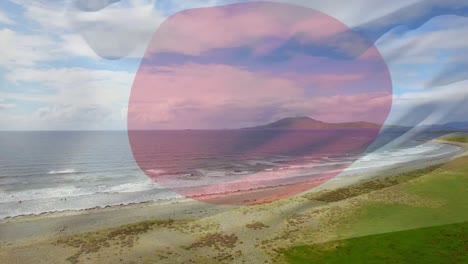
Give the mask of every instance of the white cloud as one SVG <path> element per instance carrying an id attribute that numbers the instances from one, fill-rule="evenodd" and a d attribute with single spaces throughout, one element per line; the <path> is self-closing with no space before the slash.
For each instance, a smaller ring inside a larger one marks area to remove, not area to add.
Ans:
<path id="1" fill-rule="evenodd" d="M 56 42 L 47 36 L 21 34 L 6 28 L 0 30 L 0 67 L 10 68 L 16 66 L 31 66 L 39 62 L 48 61 L 57 59 L 57 54 L 60 52 Z"/>
<path id="2" fill-rule="evenodd" d="M 0 110 L 15 108 L 15 104 L 0 103 Z"/>
<path id="3" fill-rule="evenodd" d="M 35 66 L 39 63 L 49 63 L 53 61 L 60 61 L 72 59 L 76 57 L 86 57 L 98 60 L 102 60 L 85 41 L 81 35 L 72 33 L 59 35 L 55 39 L 49 34 L 43 34 L 37 33 L 29 34 L 19 33 L 7 28 L 4 28 L 0 30 L 0 67 L 11 69 L 16 67 Z M 135 57 L 142 56 L 134 54 Z"/>
<path id="4" fill-rule="evenodd" d="M 47 2 L 43 1 L 33 2 L 21 0 L 13 0 L 18 4 L 22 6 L 26 17 L 40 26 L 41 30 L 48 34 L 52 33 L 57 37 L 65 36 L 63 39 L 66 51 L 73 52 L 72 55 L 96 57 L 96 54 L 105 58 L 120 58 L 126 56 L 138 58 L 142 56 L 153 33 L 165 18 L 159 11 L 154 8 L 154 1 L 142 0 L 134 0 L 120 1 L 100 9 L 93 8 L 84 10 L 79 8 L 72 2 L 61 1 L 53 2 Z M 90 54 L 89 50 L 93 50 L 94 54 Z M 70 43 L 74 40 L 78 43 Z M 91 3 L 96 1 L 86 1 Z"/>
<path id="5" fill-rule="evenodd" d="M 468 106 L 466 102 L 468 99 L 468 92 L 466 88 L 468 87 L 468 80 L 448 85 L 426 90 L 409 92 L 394 96 L 393 106 L 392 111 L 387 121 L 388 124 L 412 125 L 425 124 L 440 124 L 450 122 L 456 120 L 466 120 L 466 114 L 468 111 Z"/>
<path id="6" fill-rule="evenodd" d="M 26 17 L 33 21 L 34 21 L 44 28 L 57 30 L 62 29 L 67 29 L 69 26 L 68 20 L 64 11 L 64 9 L 53 6 L 52 7 L 48 5 L 37 3 L 28 3 L 22 7 L 26 8 L 25 9 L 24 13 Z"/>
<path id="7" fill-rule="evenodd" d="M 19 91 L 11 92 L 1 91 L 0 95 L 7 100 L 0 101 L 0 109 L 16 109 L 21 106 L 10 103 L 11 100 L 44 104 L 33 114 L 0 116 L 0 123 L 9 124 L 17 123 L 24 128 L 33 127 L 53 128 L 78 125 L 72 119 L 77 118 L 81 125 L 87 126 L 94 115 L 102 125 L 109 124 L 101 120 L 115 121 L 125 119 L 128 96 L 134 75 L 125 71 L 110 71 L 81 68 L 54 68 L 45 70 L 36 67 L 40 64 L 55 61 L 73 60 L 77 56 L 101 59 L 96 54 L 109 58 L 128 56 L 137 58 L 141 57 L 153 33 L 165 17 L 161 12 L 153 8 L 154 1 L 138 0 L 127 0 L 112 4 L 95 12 L 85 12 L 67 4 L 67 0 L 47 1 L 10 0 L 22 5 L 25 17 L 35 24 L 31 34 L 19 33 L 6 28 L 0 29 L 0 66 L 6 69 L 6 80 L 16 82 L 19 88 L 24 83 L 43 91 L 37 94 Z M 468 30 L 466 18 L 452 18 L 452 22 L 443 23 L 441 19 L 435 19 L 423 26 L 421 31 L 409 33 L 402 36 L 389 33 L 377 43 L 386 60 L 397 70 L 399 64 L 415 64 L 414 72 L 422 73 L 418 66 L 435 61 L 437 52 L 443 50 L 449 51 L 466 49 Z M 395 97 L 394 110 L 390 119 L 396 123 L 404 119 L 405 114 L 428 111 L 433 115 L 431 121 L 445 119 L 450 111 L 450 119 L 467 119 L 463 116 L 468 110 L 457 102 L 466 97 L 466 82 L 462 82 L 457 85 L 441 87 L 437 89 L 406 93 Z M 349 26 L 357 26 L 384 16 L 421 0 L 399 0 L 390 2 L 385 0 L 358 0 L 353 2 L 345 0 L 328 1 L 318 0 L 273 0 L 275 1 L 311 7 L 337 18 Z M 173 0 L 170 6 L 175 10 L 182 10 L 188 8 L 223 4 L 227 2 L 223 0 Z M 393 76 L 396 83 L 408 83 L 423 90 L 424 82 L 406 70 L 406 79 L 397 74 Z M 463 63 L 468 61 L 468 57 L 463 54 L 451 57 L 447 56 L 445 61 Z M 10 16 L 0 10 L 0 24 L 10 24 L 15 23 Z M 31 29 L 31 24 L 24 23 L 23 27 Z M 418 122 L 425 120 L 422 115 Z M 453 110 L 454 104 L 459 110 Z M 425 32 L 426 27 L 432 32 Z M 436 24 L 442 27 L 433 28 Z"/>
<path id="8" fill-rule="evenodd" d="M 92 104 L 83 105 L 63 104 L 53 104 L 38 109 L 26 115 L 12 112 L 6 113 L 0 111 L 0 130 L 66 130 L 75 129 L 79 130 L 108 129 L 121 129 L 125 128 L 109 108 L 104 106 Z"/>
<path id="9" fill-rule="evenodd" d="M 100 105 L 95 105 L 91 104 L 79 106 L 66 104 L 62 104 L 60 105 L 55 105 L 44 107 L 39 109 L 34 112 L 34 118 L 41 120 L 50 124 L 50 122 L 59 123 L 77 123 L 93 121 L 101 121 L 105 120 L 112 115 L 112 110 Z"/>
<path id="10" fill-rule="evenodd" d="M 383 36 L 376 44 L 382 55 L 387 63 L 392 74 L 392 80 L 396 88 L 407 90 L 420 90 L 425 91 L 426 88 L 436 86 L 443 86 L 453 82 L 461 81 L 467 78 L 466 71 L 463 70 L 468 62 L 468 45 L 468 18 L 452 16 L 446 16 L 433 19 L 424 25 L 417 29 L 404 31 L 400 28 L 390 32 Z"/>
<path id="11" fill-rule="evenodd" d="M 403 64 L 419 64 L 433 62 L 437 60 L 438 53 L 453 50 L 464 49 L 468 49 L 468 19 L 457 17 L 452 17 L 448 18 L 436 18 L 414 31 L 409 31 L 402 35 L 391 31 L 382 37 L 376 44 L 380 51 L 387 61 Z M 445 24 L 447 27 L 436 29 L 430 29 L 441 25 L 441 23 Z M 453 59 L 460 60 L 459 56 Z"/>
<path id="12" fill-rule="evenodd" d="M 15 104 L 10 103 L 6 103 L 5 100 L 6 99 L 0 98 L 0 111 L 3 110 L 15 108 Z"/>
<path id="13" fill-rule="evenodd" d="M 13 21 L 11 20 L 7 14 L 5 14 L 1 9 L 0 11 L 0 24 L 13 24 Z"/>
<path id="14" fill-rule="evenodd" d="M 133 74 L 125 71 L 94 70 L 83 68 L 56 68 L 42 70 L 30 68 L 17 68 L 6 74 L 6 79 L 20 86 L 24 84 L 32 84 L 40 88 L 43 92 L 38 94 L 26 93 L 0 93 L 5 98 L 26 103 L 33 102 L 43 105 L 26 114 L 8 115 L 0 115 L 0 121 L 11 124 L 9 129 L 96 129 L 107 129 L 111 128 L 120 129 L 125 128 L 125 117 L 122 111 L 127 105 L 128 97 L 133 79 Z"/>
<path id="15" fill-rule="evenodd" d="M 72 2 L 68 4 L 63 1 L 58 1 L 62 4 L 46 2 L 31 3 L 28 1 L 14 0 L 24 7 L 26 16 L 40 25 L 46 30 L 65 31 L 69 34 L 79 34 L 84 41 L 73 38 L 81 45 L 85 43 L 98 55 L 105 58 L 120 58 L 124 56 L 136 57 L 138 58 L 142 56 L 153 33 L 165 18 L 163 10 L 155 10 L 155 0 L 137 0 L 119 1 L 108 6 L 102 5 L 101 1 L 88 1 L 105 7 L 101 9 L 97 8 L 89 10 L 84 10 L 76 7 Z M 313 8 L 335 17 L 349 26 L 356 26 L 388 14 L 394 11 L 418 1 L 419 0 L 401 0 L 389 2 L 382 0 L 359 0 L 353 2 L 342 0 L 332 1 L 310 0 L 273 0 L 279 2 L 293 4 Z M 224 0 L 196 1 L 190 1 L 172 0 L 169 5 L 171 10 L 178 11 L 196 7 L 209 7 L 233 2 Z M 65 44 L 73 47 L 68 51 L 75 51 L 74 55 L 87 56 L 92 56 L 86 47 L 79 47 L 78 43 L 69 44 L 70 38 L 65 38 Z M 361 15 L 366 12 L 366 16 Z"/>
<path id="16" fill-rule="evenodd" d="M 18 91 L 10 91 L 6 92 L 0 91 L 0 96 L 1 96 L 6 100 L 11 100 L 15 101 L 28 102 L 45 103 L 53 101 L 53 95 L 28 91 L 27 92 L 23 91 L 20 90 L 22 89 L 18 89 Z"/>
<path id="17" fill-rule="evenodd" d="M 55 101 L 65 103 L 73 102 L 76 103 L 87 103 L 91 102 L 108 104 L 118 101 L 126 101 L 133 79 L 134 74 L 124 71 L 96 70 L 81 68 L 56 68 L 41 70 L 29 68 L 20 68 L 11 71 L 5 75 L 6 79 L 14 83 L 33 83 L 45 89 L 53 89 L 56 94 Z"/>

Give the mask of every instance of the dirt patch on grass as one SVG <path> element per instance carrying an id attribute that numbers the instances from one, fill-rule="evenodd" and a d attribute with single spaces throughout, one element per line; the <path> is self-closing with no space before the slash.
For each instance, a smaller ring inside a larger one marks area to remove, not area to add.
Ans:
<path id="1" fill-rule="evenodd" d="M 311 215 L 309 214 L 293 214 L 287 218 L 287 226 L 291 226 L 294 227 L 311 221 Z"/>
<path id="2" fill-rule="evenodd" d="M 65 245 L 79 249 L 78 252 L 66 259 L 72 263 L 78 263 L 81 255 L 99 252 L 103 248 L 108 248 L 112 246 L 117 246 L 123 248 L 131 248 L 138 239 L 138 235 L 145 233 L 157 226 L 163 226 L 167 227 L 174 224 L 174 220 L 159 220 L 155 221 L 147 221 L 136 224 L 125 225 L 117 228 L 114 228 L 97 232 L 90 232 L 58 239 L 53 245 Z"/>
<path id="3" fill-rule="evenodd" d="M 191 220 L 156 220 L 146 221 L 134 224 L 125 225 L 120 227 L 104 230 L 97 232 L 91 232 L 69 236 L 59 239 L 54 242 L 54 245 L 60 245 L 72 247 L 78 249 L 78 251 L 67 259 L 71 263 L 78 263 L 81 256 L 98 252 L 102 249 L 113 247 L 120 248 L 121 251 L 126 248 L 132 248 L 139 239 L 140 235 L 158 228 L 163 228 L 184 233 L 193 234 L 199 234 L 211 230 L 216 230 L 219 225 L 210 222 L 204 223 Z"/>
<path id="4" fill-rule="evenodd" d="M 392 203 L 409 205 L 413 206 L 433 208 L 438 208 L 444 205 L 445 202 L 432 199 L 430 199 L 413 194 L 408 193 L 394 188 L 390 188 L 390 189 L 372 193 L 367 197 L 375 202 Z"/>
<path id="5" fill-rule="evenodd" d="M 264 224 L 261 222 L 254 222 L 249 224 L 248 225 L 247 223 L 246 228 L 257 230 L 265 228 L 268 228 L 269 226 Z"/>
<path id="6" fill-rule="evenodd" d="M 218 250 L 224 248 L 234 248 L 238 240 L 238 238 L 235 234 L 225 235 L 227 234 L 217 233 L 213 233 L 205 236 L 193 243 L 189 246 L 185 248 L 185 249 L 189 250 L 194 248 L 207 247 L 211 247 Z"/>
<path id="7" fill-rule="evenodd" d="M 239 239 L 235 234 L 223 234 L 218 232 L 206 235 L 189 245 L 190 246 L 182 247 L 186 250 L 192 250 L 204 248 L 202 252 L 205 256 L 210 258 L 213 263 L 232 263 L 236 257 L 240 257 L 243 253 L 239 250 L 233 252 Z M 200 260 L 195 263 L 212 263 L 205 260 Z M 208 253 L 211 252 L 204 247 L 208 247 L 215 251 Z M 198 255 L 193 251 L 192 252 L 194 257 Z"/>

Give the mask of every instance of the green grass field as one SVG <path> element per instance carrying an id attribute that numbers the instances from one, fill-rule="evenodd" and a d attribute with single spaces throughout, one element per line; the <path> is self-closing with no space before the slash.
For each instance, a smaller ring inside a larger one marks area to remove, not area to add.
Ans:
<path id="1" fill-rule="evenodd" d="M 291 263 L 300 264 L 323 263 L 468 263 L 467 243 L 468 223 L 466 223 L 448 225 L 404 231 L 354 238 L 342 241 L 332 242 L 311 246 L 301 246 L 292 248 L 285 252 L 287 260 Z"/>
<path id="2" fill-rule="evenodd" d="M 337 232 L 351 238 L 343 240 L 311 245 L 301 245 L 287 249 L 283 253 L 287 261 L 293 264 L 308 263 L 468 263 L 468 156 L 450 162 L 433 171 L 421 172 L 421 176 L 386 189 L 386 194 L 393 194 L 396 199 L 388 200 L 382 199 L 378 201 L 371 199 L 366 203 L 360 205 L 353 210 L 353 216 L 344 221 L 338 228 Z"/>

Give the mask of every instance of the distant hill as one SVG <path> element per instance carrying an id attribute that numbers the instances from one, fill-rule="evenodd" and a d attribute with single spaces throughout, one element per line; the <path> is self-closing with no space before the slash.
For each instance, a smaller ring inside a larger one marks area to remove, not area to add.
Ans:
<path id="1" fill-rule="evenodd" d="M 379 129 L 382 127 L 380 125 L 369 122 L 362 122 L 364 121 L 356 122 L 332 123 L 325 122 L 306 117 L 289 117 L 264 125 L 254 127 L 246 128 L 244 129 L 295 129 L 300 130 L 323 129 Z"/>
<path id="2" fill-rule="evenodd" d="M 442 126 L 444 127 L 444 128 L 448 130 L 463 131 L 467 131 L 468 129 L 468 122 L 450 122 L 452 123 L 448 123 Z"/>

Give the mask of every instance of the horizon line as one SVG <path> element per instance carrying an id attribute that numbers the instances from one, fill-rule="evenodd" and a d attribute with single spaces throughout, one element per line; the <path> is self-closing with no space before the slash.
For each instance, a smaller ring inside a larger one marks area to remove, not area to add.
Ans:
<path id="1" fill-rule="evenodd" d="M 152 131 L 215 131 L 238 130 L 300 130 L 304 131 L 311 130 L 317 131 L 324 130 L 331 130 L 327 128 L 307 129 L 299 129 L 277 128 L 220 128 L 208 128 L 192 129 L 188 128 L 186 129 L 183 128 L 179 129 L 134 129 L 130 130 L 126 129 L 52 129 L 48 130 L 44 129 L 34 130 L 0 130 L 0 134 L 2 132 L 129 132 Z M 420 125 L 415 126 L 397 125 L 392 125 L 384 125 L 380 128 L 337 128 L 331 129 L 334 130 L 354 130 L 359 129 L 363 130 L 389 128 L 395 127 L 397 128 L 408 129 L 415 128 L 419 126 L 441 126 L 446 124 Z M 466 130 L 447 127 L 445 131 L 455 131 L 466 132 Z"/>

